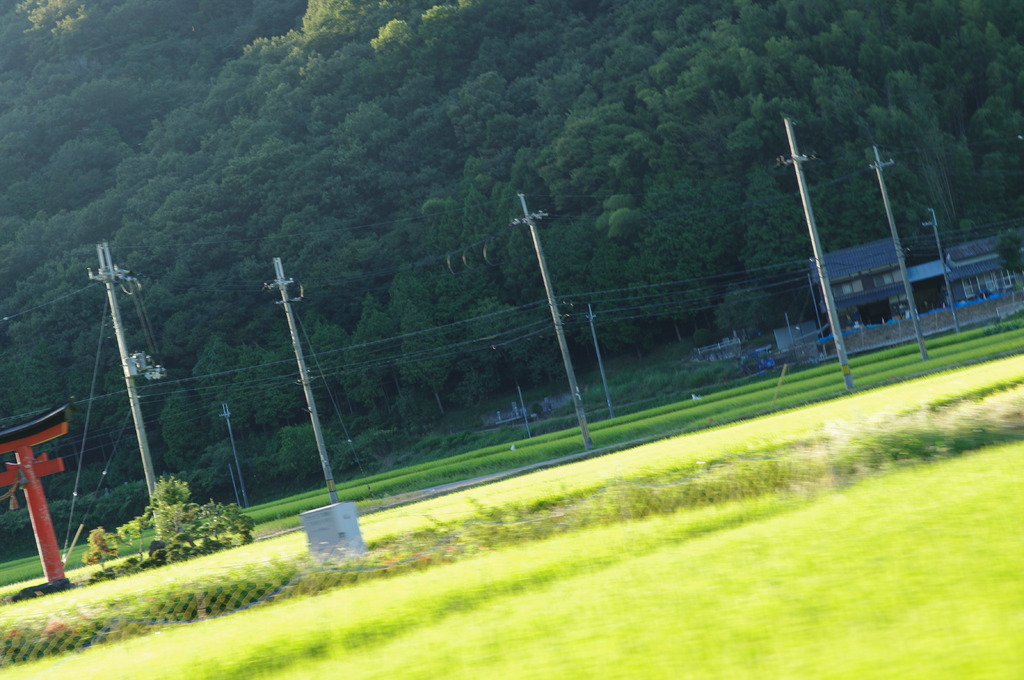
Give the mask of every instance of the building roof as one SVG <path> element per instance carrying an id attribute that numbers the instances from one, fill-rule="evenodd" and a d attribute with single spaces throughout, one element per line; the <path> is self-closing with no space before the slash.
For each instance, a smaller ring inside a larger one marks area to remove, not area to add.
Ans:
<path id="1" fill-rule="evenodd" d="M 829 278 L 834 280 L 851 276 L 858 273 L 880 268 L 895 267 L 898 263 L 895 247 L 891 238 L 886 238 L 875 241 L 839 250 L 825 254 L 825 261 Z"/>
<path id="2" fill-rule="evenodd" d="M 908 277 L 911 282 L 915 282 L 942 276 L 943 272 L 942 263 L 938 260 L 934 260 L 929 262 L 907 267 Z"/>
<path id="3" fill-rule="evenodd" d="M 964 243 L 947 249 L 947 257 L 954 262 L 989 255 L 995 255 L 996 251 L 996 247 L 997 237 L 993 236 Z"/>
<path id="4" fill-rule="evenodd" d="M 952 267 L 950 273 L 950 281 L 957 280 L 982 274 L 993 271 L 998 271 L 1002 269 L 1001 262 L 993 258 L 979 262 L 972 263 L 961 267 Z"/>

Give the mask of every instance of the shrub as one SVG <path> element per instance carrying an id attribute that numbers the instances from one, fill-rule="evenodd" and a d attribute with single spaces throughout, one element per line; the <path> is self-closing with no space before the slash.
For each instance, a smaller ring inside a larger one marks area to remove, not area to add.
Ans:
<path id="1" fill-rule="evenodd" d="M 118 553 L 117 548 L 117 540 L 116 535 L 109 535 L 101 525 L 91 531 L 88 538 L 89 550 L 82 556 L 83 563 L 90 565 L 101 564 L 106 560 L 116 557 Z"/>
<path id="2" fill-rule="evenodd" d="M 244 514 L 236 504 L 223 505 L 212 501 L 202 506 L 191 500 L 191 492 L 187 482 L 173 477 L 161 477 L 144 514 L 119 527 L 117 534 L 128 541 L 139 540 L 139 556 L 130 558 L 116 567 L 99 573 L 90 582 L 128 574 L 173 562 L 181 561 L 251 542 L 255 523 L 252 518 Z M 107 535 L 101 526 L 90 534 L 89 543 L 97 546 L 86 555 L 87 560 L 95 552 L 97 561 L 102 561 L 102 555 L 116 555 L 116 548 L 109 548 L 103 553 Z M 155 526 L 158 540 L 151 543 L 148 559 L 142 559 L 141 535 L 148 526 Z"/>

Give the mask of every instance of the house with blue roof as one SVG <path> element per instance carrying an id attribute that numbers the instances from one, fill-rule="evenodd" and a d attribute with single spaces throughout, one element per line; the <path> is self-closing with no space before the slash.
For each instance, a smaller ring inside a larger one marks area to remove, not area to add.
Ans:
<path id="1" fill-rule="evenodd" d="M 997 236 L 967 242 L 947 250 L 946 258 L 954 301 L 959 302 L 983 298 L 1020 287 L 1023 273 L 1004 270 L 1002 260 L 996 250 Z"/>
<path id="2" fill-rule="evenodd" d="M 909 310 L 896 252 L 892 239 L 886 238 L 824 254 L 825 264 L 843 329 L 870 324 L 880 324 L 896 318 L 902 318 Z M 907 268 L 919 310 L 932 307 L 940 297 L 941 269 L 937 266 L 930 268 Z M 927 281 L 927 285 L 914 286 L 915 278 L 920 282 Z M 817 270 L 812 267 L 814 278 L 817 282 Z M 938 276 L 939 287 L 932 280 Z"/>
<path id="3" fill-rule="evenodd" d="M 909 311 L 894 244 L 890 237 L 825 254 L 825 263 L 842 325 L 844 330 L 863 325 L 883 324 L 895 318 L 905 318 Z M 945 262 L 935 260 L 907 267 L 908 274 L 918 311 L 923 313 L 955 304 L 982 299 L 1011 290 L 1021 285 L 1024 274 L 1005 270 L 996 248 L 997 236 L 968 242 L 948 249 Z M 943 274 L 944 265 L 950 281 L 951 295 L 945 290 Z M 812 277 L 818 282 L 816 267 L 811 259 Z"/>

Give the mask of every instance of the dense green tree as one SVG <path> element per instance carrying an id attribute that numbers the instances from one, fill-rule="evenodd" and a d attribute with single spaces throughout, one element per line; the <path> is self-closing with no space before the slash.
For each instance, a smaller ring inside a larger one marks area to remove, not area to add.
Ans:
<path id="1" fill-rule="evenodd" d="M 996 250 L 1000 258 L 1003 269 L 1014 272 L 1020 272 L 1024 271 L 1024 255 L 1022 255 L 1022 247 L 1024 247 L 1024 239 L 1019 231 L 1013 230 L 1005 230 L 998 233 L 996 244 Z"/>

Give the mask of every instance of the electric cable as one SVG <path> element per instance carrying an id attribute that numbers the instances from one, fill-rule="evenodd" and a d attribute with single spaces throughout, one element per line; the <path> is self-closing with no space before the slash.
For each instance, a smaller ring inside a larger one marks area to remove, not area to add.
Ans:
<path id="1" fill-rule="evenodd" d="M 124 417 L 120 431 L 111 448 L 111 454 L 107 457 L 96 486 L 91 495 L 92 499 L 91 503 L 83 514 L 82 519 L 82 524 L 90 516 L 98 501 L 98 494 L 100 489 L 105 482 L 110 466 L 116 457 L 118 452 L 131 415 L 130 410 Z"/>
<path id="2" fill-rule="evenodd" d="M 134 277 L 131 281 L 131 286 L 134 290 L 130 292 L 126 291 L 133 301 L 135 309 L 141 325 L 147 346 L 151 355 L 158 355 L 155 337 L 145 305 L 142 294 L 142 283 Z"/>
<path id="3" fill-rule="evenodd" d="M 305 327 L 299 315 L 295 314 L 294 316 L 306 342 L 306 346 L 310 349 L 311 355 L 317 367 L 321 382 L 327 391 L 330 400 L 343 430 L 344 435 L 359 469 L 361 474 L 365 478 L 367 476 L 360 457 L 342 416 L 338 402 L 325 376 Z M 369 483 L 366 482 L 367 491 L 372 495 L 373 491 Z"/>
<path id="4" fill-rule="evenodd" d="M 97 283 L 92 283 L 72 292 L 56 298 L 45 303 L 22 310 L 12 314 L 0 317 L 0 321 L 9 321 L 29 313 L 52 305 L 70 298 L 98 285 Z"/>
<path id="5" fill-rule="evenodd" d="M 87 406 L 81 439 L 81 446 L 78 454 L 75 479 L 68 518 L 68 524 L 65 537 L 64 552 L 67 552 L 78 495 L 78 491 L 84 459 L 85 446 L 89 436 L 89 430 L 93 403 L 92 399 L 94 395 L 98 376 L 103 342 L 108 302 L 105 299 L 101 312 L 99 328 L 99 336 L 94 364 L 94 369 L 90 387 L 90 395 Z"/>

